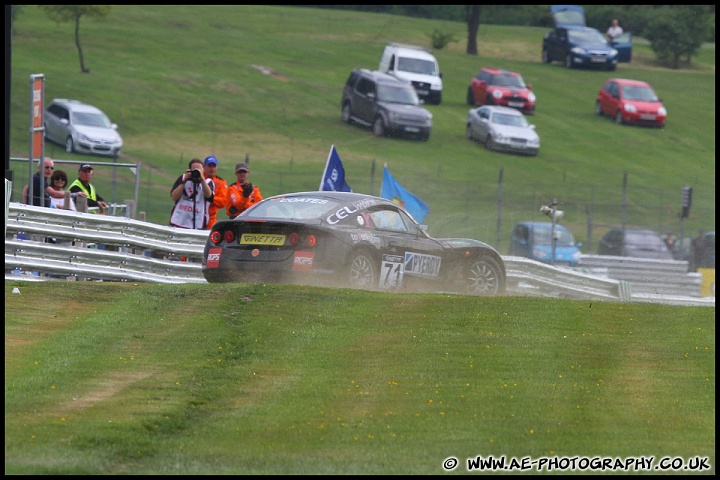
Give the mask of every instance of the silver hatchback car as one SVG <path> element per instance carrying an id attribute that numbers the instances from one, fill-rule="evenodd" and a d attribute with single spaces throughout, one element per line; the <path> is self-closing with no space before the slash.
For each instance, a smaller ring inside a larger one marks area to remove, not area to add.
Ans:
<path id="1" fill-rule="evenodd" d="M 64 99 L 54 99 L 45 110 L 44 121 L 44 131 L 45 139 L 65 146 L 66 153 L 84 153 L 108 156 L 118 156 L 123 145 L 123 140 L 117 131 L 118 125 L 112 122 L 102 111 L 95 107 L 76 100 Z"/>
<path id="2" fill-rule="evenodd" d="M 540 140 L 534 125 L 528 123 L 524 115 L 516 109 L 502 106 L 482 106 L 482 107 L 470 109 L 468 115 L 466 123 L 466 137 L 471 140 L 479 140 L 490 150 L 506 151 L 534 156 L 538 154 L 540 146 Z"/>

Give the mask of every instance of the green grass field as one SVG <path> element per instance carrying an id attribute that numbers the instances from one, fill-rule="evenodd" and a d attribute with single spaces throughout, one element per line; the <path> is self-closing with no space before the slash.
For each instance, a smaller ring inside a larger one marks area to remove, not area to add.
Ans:
<path id="1" fill-rule="evenodd" d="M 446 295 L 404 295 L 293 286 L 257 285 L 154 285 L 125 283 L 5 282 L 5 474 L 443 474 L 442 462 L 451 455 L 461 461 L 456 473 L 465 473 L 467 457 L 657 457 L 706 458 L 715 472 L 715 309 L 512 297 L 482 298 Z"/>
<path id="2" fill-rule="evenodd" d="M 82 19 L 80 33 L 85 61 L 92 73 L 81 74 L 71 24 L 54 24 L 36 7 L 26 6 L 15 22 L 12 48 L 10 152 L 12 157 L 28 157 L 30 74 L 44 73 L 46 100 L 57 97 L 77 98 L 100 107 L 118 123 L 125 142 L 123 162 L 142 162 L 138 209 L 152 222 L 166 224 L 171 208 L 169 189 L 190 158 L 215 154 L 220 160 L 220 175 L 233 181 L 232 167 L 249 155 L 252 169 L 250 180 L 260 186 L 264 195 L 317 189 L 331 144 L 336 146 L 346 169 L 348 182 L 355 191 L 378 194 L 385 161 L 396 179 L 430 206 L 429 232 L 436 236 L 468 236 L 487 241 L 506 254 L 510 229 L 517 220 L 543 220 L 538 208 L 557 197 L 566 213 L 564 221 L 587 246 L 587 223 L 592 220 L 596 240 L 608 226 L 621 224 L 623 174 L 628 173 L 627 223 L 696 234 L 698 229 L 715 230 L 715 45 L 702 48 L 689 67 L 674 71 L 656 66 L 649 45 L 635 44 L 632 64 L 622 64 L 616 72 L 566 69 L 559 64 L 541 64 L 540 51 L 545 29 L 482 25 L 479 32 L 479 57 L 464 54 L 465 24 L 343 11 L 271 6 L 116 6 L 105 20 Z M 435 52 L 443 72 L 444 104 L 427 106 L 434 114 L 433 134 L 428 142 L 373 137 L 369 130 L 343 124 L 340 117 L 341 88 L 353 67 L 376 68 L 384 44 L 389 41 L 427 45 L 435 28 L 462 40 Z M 537 114 L 531 118 L 541 137 L 541 151 L 537 159 L 493 153 L 465 139 L 466 91 L 471 77 L 483 66 L 497 66 L 520 72 L 538 95 Z M 662 97 L 670 113 L 666 129 L 622 127 L 594 115 L 594 98 L 603 82 L 612 75 L 648 80 Z M 103 195 L 119 202 L 133 197 L 132 177 L 126 169 L 118 169 L 118 184 L 111 185 L 111 168 L 96 169 L 95 182 Z M 682 188 L 686 184 L 694 187 L 692 214 L 682 226 L 678 218 Z M 497 228 L 498 176 L 503 168 L 502 225 Z M 47 153 L 57 159 L 70 158 L 59 145 L 47 144 Z M 12 163 L 19 185 L 27 180 L 27 165 Z M 270 68 L 275 75 L 263 75 L 258 67 Z"/>

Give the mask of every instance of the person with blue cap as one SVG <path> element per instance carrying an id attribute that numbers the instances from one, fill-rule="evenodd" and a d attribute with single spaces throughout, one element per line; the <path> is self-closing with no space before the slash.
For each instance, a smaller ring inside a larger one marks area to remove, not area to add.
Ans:
<path id="1" fill-rule="evenodd" d="M 217 172 L 219 161 L 216 156 L 210 155 L 204 159 L 204 177 L 210 179 L 214 184 L 214 198 L 209 208 L 209 219 L 207 227 L 209 230 L 217 221 L 217 212 L 226 206 L 228 198 L 228 186 L 226 181 L 217 175 Z"/>

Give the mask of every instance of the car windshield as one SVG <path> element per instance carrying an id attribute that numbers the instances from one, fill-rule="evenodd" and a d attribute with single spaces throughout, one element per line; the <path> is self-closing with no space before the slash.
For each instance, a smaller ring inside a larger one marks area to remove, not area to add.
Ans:
<path id="1" fill-rule="evenodd" d="M 521 77 L 513 75 L 493 75 L 490 80 L 489 84 L 496 86 L 505 86 L 510 87 L 525 88 L 526 86 L 524 82 Z"/>
<path id="2" fill-rule="evenodd" d="M 382 84 L 378 84 L 377 91 L 377 95 L 378 101 L 401 104 L 414 105 L 419 105 L 419 100 L 414 89 L 408 85 L 406 86 L 401 86 Z"/>
<path id="3" fill-rule="evenodd" d="M 501 113 L 495 113 L 492 117 L 492 122 L 496 124 L 512 126 L 519 127 L 527 127 L 528 124 L 526 120 L 523 116 Z"/>
<path id="4" fill-rule="evenodd" d="M 645 232 L 636 232 L 628 231 L 626 234 L 626 245 L 638 248 L 657 250 L 667 250 L 667 246 L 657 234 Z"/>
<path id="5" fill-rule="evenodd" d="M 556 246 L 574 246 L 576 242 L 572 233 L 568 230 L 556 228 L 555 232 L 557 239 Z M 551 228 L 543 228 L 534 230 L 534 243 L 538 245 L 551 245 Z"/>
<path id="6" fill-rule="evenodd" d="M 72 114 L 73 124 L 78 125 L 96 127 L 111 128 L 111 124 L 106 116 L 98 113 L 86 112 L 76 112 Z"/>
<path id="7" fill-rule="evenodd" d="M 575 44 L 583 45 L 590 44 L 602 44 L 607 45 L 607 42 L 605 38 L 599 31 L 592 29 L 584 29 L 582 30 L 569 30 L 568 32 L 570 41 Z"/>
<path id="8" fill-rule="evenodd" d="M 641 86 L 622 86 L 622 98 L 625 100 L 643 101 L 652 102 L 657 102 L 658 98 L 653 90 L 647 87 Z"/>
<path id="9" fill-rule="evenodd" d="M 419 59 L 415 58 L 399 57 L 397 68 L 397 70 L 414 73 L 437 76 L 435 65 L 435 63 L 429 60 Z"/>
<path id="10" fill-rule="evenodd" d="M 307 220 L 320 218 L 327 212 L 338 208 L 342 203 L 331 199 L 311 197 L 280 197 L 258 203 L 244 212 L 237 218 L 246 220 L 250 218 L 294 219 Z"/>

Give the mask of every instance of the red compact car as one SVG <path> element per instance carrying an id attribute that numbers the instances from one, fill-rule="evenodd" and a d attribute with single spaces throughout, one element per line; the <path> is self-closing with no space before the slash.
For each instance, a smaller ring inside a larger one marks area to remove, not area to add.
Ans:
<path id="1" fill-rule="evenodd" d="M 495 105 L 515 108 L 527 115 L 533 114 L 535 110 L 536 96 L 531 90 L 531 85 L 525 83 L 521 75 L 517 73 L 495 68 L 483 68 L 471 81 L 467 94 L 467 103 L 472 106 L 477 105 Z"/>
<path id="2" fill-rule="evenodd" d="M 596 113 L 601 116 L 606 115 L 612 117 L 619 124 L 633 124 L 660 127 L 665 127 L 667 115 L 666 109 L 652 87 L 645 82 L 634 80 L 613 78 L 606 81 L 598 93 L 596 104 Z"/>

